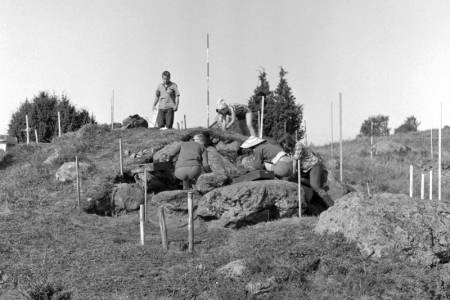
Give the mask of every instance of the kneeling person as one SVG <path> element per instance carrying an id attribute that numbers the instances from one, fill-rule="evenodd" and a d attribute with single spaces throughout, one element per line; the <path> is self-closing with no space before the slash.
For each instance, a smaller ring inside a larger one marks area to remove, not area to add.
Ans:
<path id="1" fill-rule="evenodd" d="M 178 159 L 175 165 L 175 177 L 183 182 L 183 189 L 187 190 L 191 188 L 193 183 L 198 177 L 202 172 L 202 167 L 207 173 L 210 169 L 208 161 L 207 151 L 205 147 L 206 139 L 203 134 L 199 133 L 199 134 L 194 135 L 193 140 L 191 141 L 182 142 L 171 154 L 171 158 L 178 154 Z"/>
<path id="2" fill-rule="evenodd" d="M 274 144 L 269 143 L 265 140 L 257 137 L 249 137 L 241 146 L 241 148 L 246 149 L 252 149 L 255 157 L 255 166 L 260 169 L 265 169 L 268 171 L 272 171 L 277 178 L 287 178 L 291 176 L 293 172 L 293 165 L 292 158 L 286 154 L 283 150 L 281 146 Z"/>

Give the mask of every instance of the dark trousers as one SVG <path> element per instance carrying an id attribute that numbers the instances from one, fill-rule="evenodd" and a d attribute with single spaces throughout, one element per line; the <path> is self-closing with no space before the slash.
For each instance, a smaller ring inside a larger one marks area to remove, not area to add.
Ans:
<path id="1" fill-rule="evenodd" d="M 170 108 L 171 109 L 159 109 L 157 117 L 157 124 L 158 128 L 166 127 L 170 130 L 173 126 L 174 116 L 174 110 Z"/>
<path id="2" fill-rule="evenodd" d="M 325 167 L 321 164 L 317 164 L 307 173 L 301 175 L 306 177 L 304 181 L 302 177 L 302 183 L 307 183 L 322 199 L 328 206 L 333 206 L 334 202 L 328 194 L 326 190 L 327 188 L 327 182 L 328 172 Z"/>

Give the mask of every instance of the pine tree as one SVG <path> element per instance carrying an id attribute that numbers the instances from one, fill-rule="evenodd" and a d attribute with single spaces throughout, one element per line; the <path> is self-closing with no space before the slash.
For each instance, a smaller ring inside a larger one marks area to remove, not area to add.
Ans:
<path id="1" fill-rule="evenodd" d="M 270 86 L 267 78 L 267 74 L 264 69 L 259 71 L 258 80 L 259 78 L 259 85 L 255 88 L 254 93 L 249 100 L 248 104 L 249 108 L 254 114 L 253 122 L 253 126 L 259 133 L 260 124 L 258 124 L 258 120 L 257 115 L 261 110 L 262 99 L 264 96 L 264 125 L 263 130 L 265 136 L 271 131 L 272 122 L 271 121 L 271 116 L 267 115 L 273 105 L 273 95 L 270 90 Z"/>
<path id="2" fill-rule="evenodd" d="M 95 120 L 91 119 L 88 112 L 84 109 L 79 111 L 71 104 L 69 99 L 65 94 L 60 97 L 54 95 L 50 95 L 46 92 L 40 92 L 31 102 L 27 99 L 12 116 L 9 126 L 8 133 L 9 135 L 17 137 L 18 141 L 22 142 L 26 141 L 26 125 L 25 116 L 28 115 L 30 132 L 30 139 L 35 141 L 35 133 L 34 129 L 37 129 L 39 141 L 46 142 L 50 142 L 58 133 L 58 110 L 61 115 L 61 126 L 62 132 L 74 131 L 80 128 L 85 124 L 90 123 L 95 123 Z"/>

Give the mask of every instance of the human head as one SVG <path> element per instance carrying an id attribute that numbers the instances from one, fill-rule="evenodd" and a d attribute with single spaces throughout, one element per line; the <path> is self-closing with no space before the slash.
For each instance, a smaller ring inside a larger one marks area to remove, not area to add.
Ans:
<path id="1" fill-rule="evenodd" d="M 194 133 L 193 140 L 196 142 L 202 145 L 205 145 L 206 141 L 205 135 L 202 133 L 196 133 L 195 135 Z"/>
<path id="2" fill-rule="evenodd" d="M 167 84 L 168 83 L 170 82 L 171 75 L 169 71 L 167 71 L 167 70 L 163 72 L 162 75 L 162 79 L 163 83 Z"/>
<path id="3" fill-rule="evenodd" d="M 217 107 L 216 111 L 220 114 L 225 114 L 227 113 L 229 108 L 227 103 L 226 102 L 224 98 L 220 98 L 217 102 Z"/>

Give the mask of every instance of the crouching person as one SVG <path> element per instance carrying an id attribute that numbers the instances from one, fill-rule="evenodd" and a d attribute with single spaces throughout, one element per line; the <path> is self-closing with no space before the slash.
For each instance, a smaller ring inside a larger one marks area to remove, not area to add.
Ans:
<path id="1" fill-rule="evenodd" d="M 288 179 L 292 175 L 293 171 L 293 162 L 291 157 L 286 154 L 281 146 L 274 144 L 269 143 L 263 139 L 256 137 L 252 136 L 247 139 L 241 146 L 241 148 L 246 149 L 252 149 L 255 159 L 255 167 L 259 169 L 264 169 L 268 171 L 272 171 L 277 178 Z"/>
<path id="2" fill-rule="evenodd" d="M 334 202 L 328 194 L 326 190 L 327 186 L 327 181 L 328 173 L 320 157 L 317 155 L 310 149 L 304 146 L 301 142 L 296 142 L 295 148 L 294 159 L 300 159 L 300 164 L 302 180 L 302 184 L 309 185 L 320 197 L 325 203 L 329 207 L 334 205 Z"/>
<path id="3" fill-rule="evenodd" d="M 175 177 L 183 182 L 183 189 L 187 190 L 192 188 L 192 185 L 203 171 L 208 172 L 210 171 L 208 160 L 207 151 L 205 147 L 206 141 L 205 134 L 199 133 L 194 135 L 192 140 L 182 142 L 171 154 L 171 159 L 178 154 L 178 159 L 175 165 L 175 171 L 174 173 Z"/>

